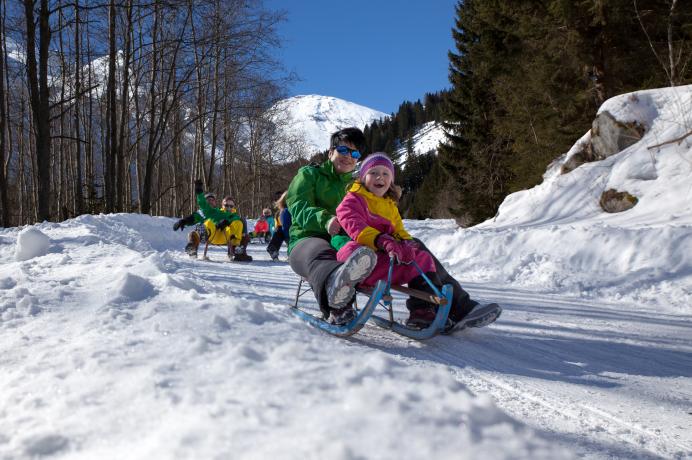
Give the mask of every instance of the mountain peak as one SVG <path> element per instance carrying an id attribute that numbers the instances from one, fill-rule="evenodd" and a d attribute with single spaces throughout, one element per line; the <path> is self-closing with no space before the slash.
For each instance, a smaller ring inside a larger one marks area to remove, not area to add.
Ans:
<path id="1" fill-rule="evenodd" d="M 286 119 L 281 121 L 284 130 L 302 136 L 309 148 L 316 152 L 328 149 L 330 135 L 337 130 L 347 127 L 354 126 L 362 129 L 373 121 L 389 116 L 384 113 L 358 104 L 335 97 L 312 94 L 298 95 L 279 101 L 274 108 L 274 112 L 286 117 Z"/>

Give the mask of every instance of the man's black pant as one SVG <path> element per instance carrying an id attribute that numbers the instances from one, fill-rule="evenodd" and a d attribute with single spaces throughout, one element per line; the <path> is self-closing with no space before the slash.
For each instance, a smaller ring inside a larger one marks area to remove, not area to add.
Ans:
<path id="1" fill-rule="evenodd" d="M 431 251 L 419 239 L 415 238 L 414 239 L 421 247 L 423 249 L 431 255 L 436 267 L 436 271 L 440 280 L 444 284 L 451 284 L 453 288 L 453 301 L 449 316 L 454 321 L 458 321 L 468 314 L 478 303 L 470 298 L 469 294 L 461 287 L 460 283 L 449 274 L 444 267 Z"/>
<path id="2" fill-rule="evenodd" d="M 326 291 L 326 283 L 329 275 L 343 263 L 336 260 L 336 255 L 337 251 L 324 239 L 317 237 L 309 237 L 301 240 L 292 248 L 289 258 L 289 263 L 294 272 L 306 279 L 310 284 L 313 290 L 314 294 L 323 313 L 329 313 L 329 308 Z"/>

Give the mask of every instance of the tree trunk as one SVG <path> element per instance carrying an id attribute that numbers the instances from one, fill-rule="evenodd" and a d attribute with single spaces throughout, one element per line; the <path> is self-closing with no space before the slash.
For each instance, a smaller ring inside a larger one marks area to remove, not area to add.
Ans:
<path id="1" fill-rule="evenodd" d="M 106 115 L 107 119 L 106 138 L 106 157 L 105 174 L 106 196 L 106 212 L 121 211 L 116 206 L 116 197 L 118 193 L 115 186 L 119 182 L 117 176 L 117 143 L 118 139 L 116 118 L 116 80 L 115 76 L 116 68 L 116 32 L 115 28 L 116 20 L 116 13 L 115 0 L 110 0 L 109 7 L 109 51 L 107 85 L 107 94 Z"/>
<path id="2" fill-rule="evenodd" d="M 7 147 L 6 138 L 6 132 L 8 125 L 7 121 L 5 85 L 5 66 L 4 51 L 6 47 L 4 30 L 5 20 L 5 11 L 4 4 L 0 4 L 0 45 L 3 51 L 2 55 L 3 57 L 0 61 L 0 227 L 10 227 L 9 209 L 8 188 L 5 163 Z"/>
<path id="3" fill-rule="evenodd" d="M 75 214 L 78 216 L 84 212 L 82 165 L 81 132 L 80 108 L 81 100 L 81 66 L 80 33 L 80 9 L 79 0 L 75 0 L 75 34 L 74 38 L 75 46 L 75 84 L 74 89 L 76 98 L 74 102 L 74 123 L 75 149 L 75 159 L 76 161 L 74 191 L 74 202 Z"/>
<path id="4" fill-rule="evenodd" d="M 32 0 L 24 0 L 26 28 L 27 34 L 27 55 L 26 59 L 28 83 L 30 95 L 30 102 L 35 131 L 35 141 L 37 169 L 36 174 L 37 208 L 37 217 L 39 221 L 49 220 L 52 200 L 50 187 L 51 181 L 51 172 L 50 168 L 51 154 L 50 124 L 48 74 L 48 60 L 51 32 L 49 24 L 50 13 L 47 0 L 40 0 L 39 23 L 39 52 L 38 63 L 36 57 L 36 30 Z"/>
<path id="5" fill-rule="evenodd" d="M 119 181 L 117 205 L 120 210 L 125 212 L 129 211 L 131 201 L 128 184 L 129 184 L 129 162 L 127 159 L 129 125 L 128 121 L 130 116 L 129 107 L 129 81 L 130 64 L 132 53 L 132 47 L 133 9 L 132 0 L 128 0 L 126 8 L 127 21 L 125 33 L 124 62 L 123 60 L 121 95 L 121 106 L 120 127 L 118 143 L 118 175 Z M 127 204 L 127 209 L 123 205 L 124 200 Z"/>

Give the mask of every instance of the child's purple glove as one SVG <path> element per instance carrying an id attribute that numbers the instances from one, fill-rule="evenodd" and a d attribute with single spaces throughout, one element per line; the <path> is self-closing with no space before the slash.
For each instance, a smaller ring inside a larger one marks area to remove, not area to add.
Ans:
<path id="1" fill-rule="evenodd" d="M 410 239 L 412 240 L 402 240 L 402 243 L 408 247 L 414 250 L 416 250 L 420 249 L 420 245 L 417 241 Z"/>
<path id="2" fill-rule="evenodd" d="M 376 246 L 386 252 L 391 256 L 395 256 L 399 263 L 408 264 L 414 260 L 414 252 L 412 247 L 403 243 L 398 241 L 389 234 L 381 234 L 377 237 Z"/>

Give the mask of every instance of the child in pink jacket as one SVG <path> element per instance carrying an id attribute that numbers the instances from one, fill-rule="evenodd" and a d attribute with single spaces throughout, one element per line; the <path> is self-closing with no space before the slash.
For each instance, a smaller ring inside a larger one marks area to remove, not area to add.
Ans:
<path id="1" fill-rule="evenodd" d="M 371 274 L 360 283 L 361 286 L 372 286 L 379 280 L 386 280 L 388 272 L 390 255 L 395 257 L 397 263 L 393 267 L 392 284 L 407 285 L 411 288 L 431 292 L 432 290 L 412 263 L 414 260 L 425 274 L 437 285 L 441 285 L 437 276 L 434 261 L 429 253 L 421 249 L 405 229 L 397 207 L 397 202 L 401 195 L 401 189 L 394 184 L 394 165 L 385 153 L 373 153 L 362 162 L 357 180 L 351 185 L 347 194 L 335 211 L 340 224 L 350 238 L 338 235 L 332 239 L 332 244 L 337 250 L 337 260 L 344 262 L 354 250 L 361 246 L 367 246 L 376 251 L 377 263 Z M 433 304 L 412 297 L 406 300 L 410 315 L 406 323 L 408 327 L 425 328 L 434 320 L 436 312 Z"/>

